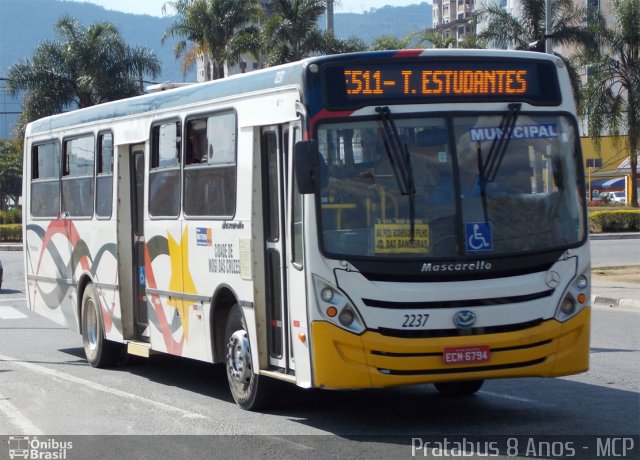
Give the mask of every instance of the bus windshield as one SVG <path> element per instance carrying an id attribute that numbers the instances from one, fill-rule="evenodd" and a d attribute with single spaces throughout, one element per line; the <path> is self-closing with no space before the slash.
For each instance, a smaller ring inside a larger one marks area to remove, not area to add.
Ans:
<path id="1" fill-rule="evenodd" d="M 511 112 L 419 118 L 393 116 L 394 139 L 390 139 L 382 117 L 325 123 L 319 126 L 317 135 L 320 154 L 320 190 L 319 197 L 321 246 L 327 256 L 338 258 L 395 258 L 404 259 L 488 257 L 523 254 L 567 247 L 580 243 L 585 235 L 584 214 L 582 210 L 580 163 L 576 149 L 576 128 L 571 118 L 563 115 L 535 114 Z M 394 142 L 402 146 L 391 153 L 389 144 Z M 407 183 L 412 185 L 411 193 L 407 189 Z"/>

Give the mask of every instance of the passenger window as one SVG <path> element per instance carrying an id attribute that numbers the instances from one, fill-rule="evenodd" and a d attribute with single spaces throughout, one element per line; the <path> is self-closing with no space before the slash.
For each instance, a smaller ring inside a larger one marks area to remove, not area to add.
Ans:
<path id="1" fill-rule="evenodd" d="M 110 218 L 112 213 L 113 193 L 113 160 L 114 156 L 113 135 L 110 133 L 99 134 L 98 141 L 98 154 L 97 167 L 96 190 L 96 216 Z"/>
<path id="2" fill-rule="evenodd" d="M 94 140 L 93 136 L 85 136 L 64 141 L 63 159 L 62 196 L 62 211 L 67 213 L 71 218 L 80 217 L 91 217 L 93 213 L 94 193 L 94 184 L 93 177 L 95 154 Z"/>
<path id="3" fill-rule="evenodd" d="M 180 167 L 179 163 L 181 143 L 181 122 L 171 122 L 157 125 L 152 128 L 152 138 L 151 167 L 149 175 L 149 215 L 156 217 L 177 217 L 180 212 Z"/>
<path id="4" fill-rule="evenodd" d="M 32 147 L 31 196 L 31 215 L 34 217 L 57 217 L 59 213 L 60 205 L 59 185 L 60 177 L 60 166 L 61 162 L 60 153 L 60 147 L 58 142 L 50 142 L 38 145 Z"/>
<path id="5" fill-rule="evenodd" d="M 187 216 L 203 216 L 229 218 L 234 215 L 236 203 L 236 131 L 237 127 L 235 114 L 231 112 L 224 112 L 206 117 L 189 120 L 187 124 L 184 177 L 184 209 Z"/>

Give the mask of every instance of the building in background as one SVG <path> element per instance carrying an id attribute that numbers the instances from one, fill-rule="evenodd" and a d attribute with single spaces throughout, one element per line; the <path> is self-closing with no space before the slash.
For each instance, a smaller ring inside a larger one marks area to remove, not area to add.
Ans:
<path id="1" fill-rule="evenodd" d="M 476 0 L 433 0 L 433 29 L 440 31 L 447 37 L 455 38 L 456 45 L 469 36 L 475 34 L 474 26 L 471 22 L 472 13 L 475 10 Z M 506 0 L 500 0 L 502 1 L 506 3 Z"/>
<path id="2" fill-rule="evenodd" d="M 6 87 L 6 82 L 4 79 L 0 79 L 0 138 L 13 138 L 12 130 L 15 123 L 22 110 L 20 97 L 18 96 L 11 95 Z"/>

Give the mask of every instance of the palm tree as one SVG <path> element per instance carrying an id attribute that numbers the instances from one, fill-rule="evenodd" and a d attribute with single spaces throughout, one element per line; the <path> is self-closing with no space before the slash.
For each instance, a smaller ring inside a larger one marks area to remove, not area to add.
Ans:
<path id="1" fill-rule="evenodd" d="M 475 11 L 473 19 L 476 24 L 484 24 L 484 29 L 478 32 L 477 36 L 480 43 L 485 43 L 500 47 L 507 47 L 520 50 L 528 50 L 530 45 L 536 43 L 543 43 L 545 38 L 549 37 L 554 45 L 562 45 L 567 46 L 591 42 L 593 37 L 584 25 L 586 10 L 575 6 L 573 0 L 552 0 L 551 5 L 551 29 L 548 33 L 545 29 L 546 2 L 541 0 L 520 0 L 521 14 L 517 17 L 503 9 L 496 3 L 481 7 Z M 553 53 L 564 60 L 571 77 L 576 104 L 580 106 L 581 100 L 579 75 L 568 59 L 557 53 Z"/>
<path id="2" fill-rule="evenodd" d="M 71 17 L 62 17 L 56 24 L 57 40 L 41 43 L 34 51 L 31 59 L 26 59 L 12 66 L 7 73 L 7 86 L 12 95 L 24 90 L 23 111 L 16 126 L 16 133 L 21 134 L 26 123 L 35 119 L 60 112 L 67 108 L 83 108 L 99 103 L 142 94 L 142 79 L 145 74 L 155 77 L 160 74 L 160 64 L 153 51 L 140 47 L 133 48 L 127 45 L 114 25 L 110 23 L 95 23 L 87 28 Z"/>
<path id="3" fill-rule="evenodd" d="M 597 39 L 595 46 L 586 46 L 577 57 L 578 61 L 589 68 L 583 114 L 588 117 L 588 133 L 598 148 L 601 135 L 605 131 L 617 136 L 626 131 L 629 143 L 629 159 L 631 179 L 631 205 L 638 208 L 637 183 L 637 158 L 640 151 L 640 26 L 640 0 L 611 0 L 611 10 L 615 23 L 608 27 L 604 18 L 600 16 L 590 21 L 590 30 Z"/>
<path id="4" fill-rule="evenodd" d="M 296 61 L 314 54 L 325 52 L 327 48 L 325 35 L 318 27 L 317 22 L 319 17 L 326 11 L 326 0 L 272 0 L 271 5 L 273 14 L 265 25 L 263 32 L 264 40 L 268 54 L 268 64 L 273 65 Z"/>
<path id="5" fill-rule="evenodd" d="M 545 28 L 545 1 L 537 0 L 520 0 L 521 13 L 518 18 L 503 9 L 497 3 L 478 8 L 474 14 L 475 24 L 484 23 L 486 27 L 477 34 L 480 39 L 501 47 L 508 47 L 520 50 L 528 50 L 530 44 L 544 39 L 547 32 Z M 588 33 L 584 27 L 585 10 L 574 6 L 573 0 L 552 0 L 551 5 L 551 37 L 553 45 L 570 45 L 583 42 L 589 38 Z"/>
<path id="6" fill-rule="evenodd" d="M 262 16 L 262 9 L 258 0 L 174 0 L 166 3 L 162 8 L 166 13 L 167 5 L 176 11 L 175 22 L 163 33 L 162 44 L 170 37 L 181 37 L 174 47 L 175 58 L 184 57 L 182 67 L 184 73 L 191 67 L 199 56 L 205 56 L 212 67 L 206 69 L 205 80 L 223 78 L 225 65 L 232 65 L 238 62 L 245 53 L 258 54 L 260 43 L 258 38 L 259 30 L 257 24 Z"/>

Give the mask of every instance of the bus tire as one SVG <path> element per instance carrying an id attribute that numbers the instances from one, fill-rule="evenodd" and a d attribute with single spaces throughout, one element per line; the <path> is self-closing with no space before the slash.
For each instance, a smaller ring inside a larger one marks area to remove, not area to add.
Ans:
<path id="1" fill-rule="evenodd" d="M 81 313 L 82 328 L 83 346 L 87 360 L 92 367 L 103 368 L 113 366 L 117 361 L 120 356 L 122 349 L 122 345 L 105 339 L 103 321 L 99 301 L 93 285 L 89 284 L 86 288 L 83 295 Z"/>
<path id="2" fill-rule="evenodd" d="M 253 362 L 246 323 L 240 306 L 236 304 L 231 309 L 227 318 L 225 330 L 226 357 L 225 362 L 228 384 L 235 402 L 243 409 L 252 411 L 263 409 L 267 406 L 269 400 L 276 396 L 272 394 L 274 382 L 267 377 L 254 373 Z"/>
<path id="3" fill-rule="evenodd" d="M 439 393 L 445 396 L 455 396 L 470 395 L 476 393 L 482 386 L 485 380 L 467 380 L 469 381 L 447 382 L 442 382 L 433 384 L 439 392 Z"/>

